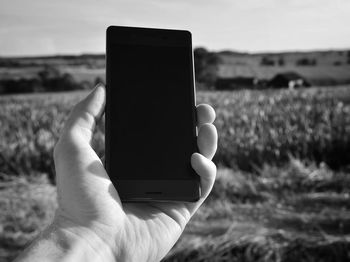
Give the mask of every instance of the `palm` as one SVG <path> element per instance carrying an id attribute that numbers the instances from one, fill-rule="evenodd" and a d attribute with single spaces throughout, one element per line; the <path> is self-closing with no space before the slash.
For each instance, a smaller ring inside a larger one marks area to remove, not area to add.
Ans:
<path id="1" fill-rule="evenodd" d="M 56 167 L 59 172 L 64 174 L 57 177 L 57 185 L 59 189 L 59 213 L 75 224 L 81 226 L 86 226 L 97 218 L 99 224 L 104 225 L 98 232 L 101 238 L 108 236 L 113 237 L 118 228 L 123 228 L 125 233 L 121 240 L 123 244 L 133 250 L 136 257 L 140 257 L 147 251 L 152 250 L 151 254 L 154 254 L 150 260 L 155 260 L 164 256 L 174 244 L 181 234 L 197 204 L 185 203 L 126 203 L 122 205 L 119 199 L 117 192 L 111 183 L 101 161 L 90 162 L 88 156 L 81 159 L 76 159 L 70 155 L 66 158 L 62 157 L 56 161 Z M 78 162 L 77 169 L 71 169 L 73 162 Z M 134 249 L 132 245 L 136 247 L 143 247 L 145 250 L 138 248 Z M 90 152 L 91 156 L 95 152 Z M 141 240 L 143 244 L 139 243 Z"/>
<path id="2" fill-rule="evenodd" d="M 155 261 L 166 255 L 166 254 L 175 243 L 180 236 L 189 218 L 189 214 L 184 210 L 184 204 L 171 204 L 167 206 L 160 204 L 124 204 L 124 210 L 130 227 L 126 227 L 130 234 L 138 237 L 131 239 L 127 239 L 127 243 L 132 243 L 137 247 L 144 247 L 144 250 L 138 248 L 133 250 L 139 250 L 140 254 L 148 253 L 153 254 L 153 257 L 148 260 Z M 136 256 L 140 258 L 142 256 Z"/>
<path id="3" fill-rule="evenodd" d="M 197 110 L 199 131 L 198 138 L 198 146 L 201 154 L 195 153 L 192 157 L 191 162 L 192 166 L 201 177 L 202 198 L 194 203 L 121 203 L 117 192 L 110 180 L 101 161 L 90 145 L 95 123 L 104 110 L 104 91 L 94 91 L 74 109 L 67 123 L 59 142 L 55 148 L 55 165 L 57 176 L 57 181 L 59 208 L 58 214 L 66 218 L 77 227 L 88 227 L 103 239 L 129 250 L 135 261 L 149 260 L 154 261 L 162 258 L 176 242 L 192 215 L 205 199 L 211 190 L 215 176 L 215 165 L 210 161 L 216 149 L 216 143 L 217 137 L 215 127 L 210 124 L 215 118 L 213 110 L 207 106 L 199 106 Z M 143 255 L 147 253 L 147 260 Z"/>

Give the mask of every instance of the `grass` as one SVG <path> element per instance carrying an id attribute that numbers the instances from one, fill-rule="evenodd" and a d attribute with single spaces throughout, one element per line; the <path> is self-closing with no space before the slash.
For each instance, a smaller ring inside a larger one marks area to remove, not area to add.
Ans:
<path id="1" fill-rule="evenodd" d="M 288 162 L 291 156 L 316 163 L 325 162 L 333 168 L 340 168 L 350 162 L 350 131 L 350 91 L 349 86 L 334 88 L 316 88 L 293 91 L 285 90 L 246 91 L 232 92 L 198 92 L 198 103 L 207 102 L 215 107 L 217 114 L 216 124 L 219 134 L 219 145 L 215 160 L 218 165 L 252 171 L 260 168 L 266 163 L 273 165 L 282 165 Z M 5 139 L 0 139 L 0 167 L 2 172 L 17 175 L 24 174 L 47 173 L 52 178 L 54 177 L 53 164 L 51 156 L 54 145 L 58 138 L 59 133 L 70 110 L 86 93 L 81 91 L 69 93 L 8 96 L 0 98 L 0 137 Z M 94 146 L 99 155 L 103 155 L 104 147 L 104 137 L 103 128 L 99 126 L 94 138 Z"/>
<path id="2" fill-rule="evenodd" d="M 54 175 L 53 170 L 52 153 L 54 145 L 58 139 L 59 133 L 73 105 L 86 95 L 86 92 L 72 92 L 70 93 L 61 93 L 55 94 L 51 93 L 45 94 L 36 94 L 12 96 L 5 96 L 0 98 L 1 103 L 0 106 L 0 137 L 4 139 L 0 139 L 0 168 L 3 173 L 17 175 L 25 174 L 30 175 L 38 173 L 46 173 L 53 179 Z"/>
<path id="3" fill-rule="evenodd" d="M 1 173 L 0 193 L 0 261 L 10 261 L 22 250 L 24 246 L 36 236 L 44 227 L 48 225 L 53 217 L 57 205 L 56 200 L 56 189 L 48 181 L 46 175 L 40 175 L 30 178 L 22 176 L 18 177 L 8 176 Z"/>
<path id="4" fill-rule="evenodd" d="M 264 170 L 258 176 L 228 169 L 219 170 L 218 177 L 211 195 L 204 205 L 194 217 L 188 226 L 183 236 L 168 256 L 166 261 L 348 261 L 350 244 L 349 175 L 345 173 L 335 173 L 323 165 L 318 167 L 314 165 L 308 166 L 297 160 L 292 160 L 289 164 L 281 168 L 265 166 Z M 286 183 L 278 174 L 290 178 Z"/>
<path id="5" fill-rule="evenodd" d="M 350 86 L 338 87 L 301 89 L 293 91 L 279 90 L 224 92 L 199 92 L 197 99 L 198 103 L 207 102 L 215 107 L 217 114 L 216 124 L 219 134 L 219 146 L 215 160 L 219 166 L 218 177 L 211 195 L 189 224 L 180 240 L 165 259 L 167 261 L 348 261 L 350 246 L 350 178 L 349 173 L 350 153 Z M 0 262 L 10 260 L 51 221 L 56 205 L 56 188 L 50 183 L 54 176 L 52 158 L 52 150 L 69 111 L 75 103 L 85 96 L 86 92 L 20 95 L 0 97 Z M 92 144 L 99 154 L 103 153 L 104 134 L 99 125 Z"/>
<path id="6" fill-rule="evenodd" d="M 265 166 L 259 175 L 228 169 L 219 169 L 217 179 L 211 195 L 188 224 L 183 235 L 164 261 L 325 261 L 347 261 L 350 257 L 348 251 L 350 247 L 350 178 L 348 174 L 330 170 L 327 166 L 307 165 L 295 159 L 282 168 Z M 0 184 L 0 255 L 0 261 L 9 261 L 21 251 L 27 242 L 32 240 L 52 219 L 56 205 L 56 188 L 50 184 L 45 175 L 38 175 L 34 178 L 6 176 L 3 175 Z M 286 181 L 277 174 L 290 179 Z"/>
<path id="7" fill-rule="evenodd" d="M 235 92 L 220 92 L 199 94 L 199 101 L 204 101 L 214 106 L 217 113 L 216 125 L 219 133 L 219 148 L 215 158 L 216 162 L 222 165 L 249 171 L 259 168 L 266 163 L 273 165 L 279 165 L 289 161 L 290 156 L 319 163 L 324 161 L 333 168 L 337 168 L 350 162 L 350 155 L 346 153 L 350 151 L 350 107 L 349 103 L 350 91 L 348 85 L 341 88 L 315 88 L 300 90 L 276 90 L 256 91 L 246 90 Z"/>

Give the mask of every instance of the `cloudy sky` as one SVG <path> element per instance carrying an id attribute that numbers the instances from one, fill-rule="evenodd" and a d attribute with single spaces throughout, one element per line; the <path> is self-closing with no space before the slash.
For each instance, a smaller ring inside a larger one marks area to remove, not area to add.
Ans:
<path id="1" fill-rule="evenodd" d="M 187 29 L 192 31 L 194 46 L 204 46 L 211 50 L 220 50 L 227 49 L 250 52 L 350 48 L 350 0 L 203 0 L 31 0 L 0 0 L 0 56 L 93 53 L 103 53 L 105 46 L 105 30 L 108 25 L 122 25 Z"/>

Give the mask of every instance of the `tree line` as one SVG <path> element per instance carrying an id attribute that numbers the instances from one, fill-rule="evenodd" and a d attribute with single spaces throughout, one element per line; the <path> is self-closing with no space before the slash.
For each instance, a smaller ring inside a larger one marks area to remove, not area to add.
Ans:
<path id="1" fill-rule="evenodd" d="M 68 73 L 63 73 L 55 67 L 49 66 L 45 66 L 42 70 L 38 72 L 36 76 L 31 78 L 25 78 L 25 77 L 10 79 L 4 79 L 0 80 L 0 94 L 32 93 L 39 92 L 48 92 L 65 91 L 87 89 L 92 87 L 91 83 L 85 82 L 80 82 L 76 81 L 72 75 Z"/>

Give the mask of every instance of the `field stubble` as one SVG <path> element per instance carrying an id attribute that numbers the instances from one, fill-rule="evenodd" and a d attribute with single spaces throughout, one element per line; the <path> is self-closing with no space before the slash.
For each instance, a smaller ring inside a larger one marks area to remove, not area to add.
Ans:
<path id="1" fill-rule="evenodd" d="M 259 175 L 226 169 L 219 169 L 217 178 L 212 193 L 187 226 L 183 235 L 164 261 L 324 261 L 347 261 L 349 257 L 348 251 L 350 247 L 350 178 L 344 173 L 334 172 L 325 166 L 318 167 L 314 165 L 307 166 L 298 160 L 293 160 L 282 168 L 265 166 Z M 27 176 L 3 176 L 0 185 L 0 205 L 1 209 L 0 224 L 0 261 L 8 261 L 21 251 L 26 243 L 35 237 L 53 218 L 56 205 L 56 191 L 44 174 L 31 178 Z"/>

